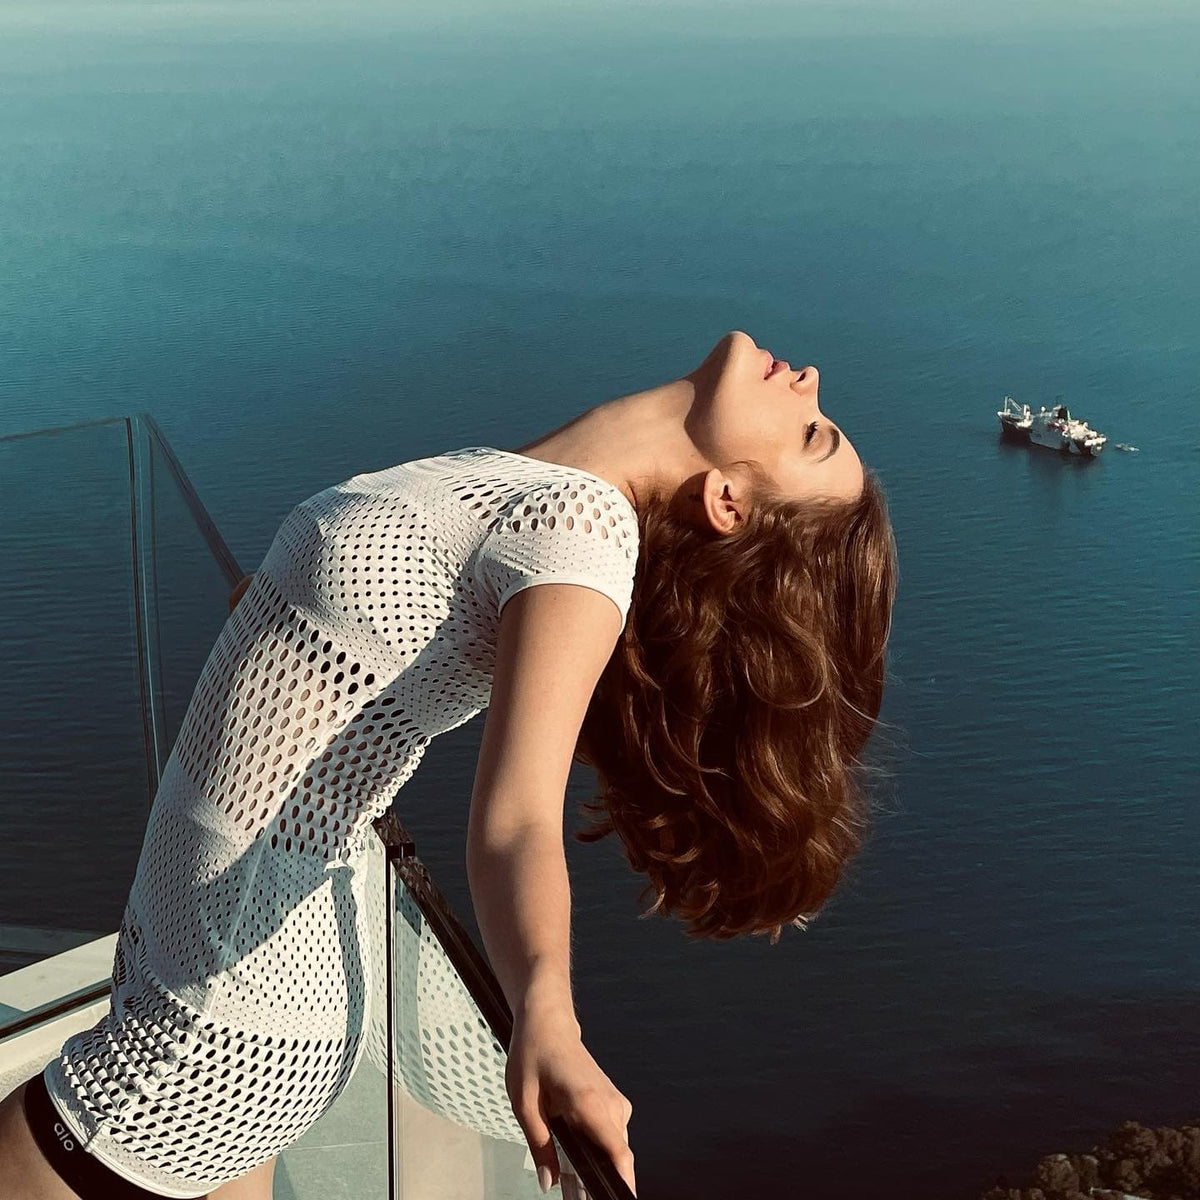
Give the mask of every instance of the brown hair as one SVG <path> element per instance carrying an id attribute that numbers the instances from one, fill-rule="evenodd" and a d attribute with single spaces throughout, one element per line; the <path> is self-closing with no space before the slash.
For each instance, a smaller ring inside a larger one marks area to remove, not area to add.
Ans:
<path id="1" fill-rule="evenodd" d="M 658 897 L 645 915 L 674 913 L 689 923 L 688 936 L 720 940 L 769 932 L 772 946 L 786 923 L 804 929 L 831 894 L 848 859 L 860 848 L 867 822 L 862 751 L 876 723 L 883 692 L 886 647 L 897 580 L 896 550 L 881 485 L 868 469 L 860 497 L 850 502 L 788 500 L 774 493 L 757 464 L 751 463 L 756 500 L 728 535 L 683 520 L 676 501 L 662 495 L 639 497 L 639 558 L 628 620 L 585 713 L 574 757 L 596 769 L 601 788 L 586 809 L 593 822 L 573 835 L 584 843 L 618 832 L 629 865 L 649 878 L 641 900 Z"/>

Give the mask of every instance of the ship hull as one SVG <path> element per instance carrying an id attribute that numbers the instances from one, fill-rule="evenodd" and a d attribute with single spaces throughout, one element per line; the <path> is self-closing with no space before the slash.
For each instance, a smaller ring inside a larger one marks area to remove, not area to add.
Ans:
<path id="1" fill-rule="evenodd" d="M 1030 430 L 1026 427 L 1022 427 L 1014 423 L 1001 420 L 1000 422 L 1002 435 L 1011 440 L 1025 444 L 1030 444 Z"/>
<path id="2" fill-rule="evenodd" d="M 1068 449 L 1070 445 L 1057 431 L 1037 427 L 1035 422 L 1035 426 L 1031 431 L 1031 441 L 1035 444 L 1051 449 L 1058 450 Z"/>

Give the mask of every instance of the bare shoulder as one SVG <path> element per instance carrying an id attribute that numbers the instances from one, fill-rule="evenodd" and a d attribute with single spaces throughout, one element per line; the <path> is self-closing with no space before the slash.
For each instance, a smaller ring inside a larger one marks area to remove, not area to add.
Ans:
<path id="1" fill-rule="evenodd" d="M 578 735 L 594 689 L 617 643 L 622 625 L 621 612 L 609 596 L 581 584 L 547 582 L 516 591 L 501 610 L 490 705 L 487 709 L 471 801 L 468 842 L 501 840 L 533 825 L 550 824 L 561 831 L 565 789 Z"/>

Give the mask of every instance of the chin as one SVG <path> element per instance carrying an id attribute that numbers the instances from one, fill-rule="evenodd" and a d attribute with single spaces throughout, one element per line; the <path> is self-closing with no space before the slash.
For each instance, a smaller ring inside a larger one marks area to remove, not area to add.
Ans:
<path id="1" fill-rule="evenodd" d="M 731 330 L 722 336 L 711 348 L 701 363 L 692 371 L 682 377 L 690 379 L 706 369 L 715 369 L 723 374 L 735 360 L 739 360 L 747 352 L 757 352 L 758 348 L 751 336 L 741 330 Z"/>

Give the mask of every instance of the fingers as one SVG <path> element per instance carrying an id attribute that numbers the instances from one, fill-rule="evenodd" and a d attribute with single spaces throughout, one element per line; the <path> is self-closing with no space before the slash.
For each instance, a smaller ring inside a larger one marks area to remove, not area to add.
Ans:
<path id="1" fill-rule="evenodd" d="M 538 1173 L 539 1183 L 543 1191 L 548 1191 L 559 1174 L 558 1158 L 549 1127 L 542 1115 L 536 1093 L 531 1091 L 524 1094 L 512 1104 L 513 1112 L 526 1138 Z"/>
<path id="2" fill-rule="evenodd" d="M 573 1171 L 563 1168 L 560 1180 L 564 1200 L 589 1200 L 589 1195 Z"/>
<path id="3" fill-rule="evenodd" d="M 618 1173 L 636 1196 L 635 1159 L 630 1147 L 627 1125 L 634 1109 L 630 1101 L 615 1089 L 589 1088 L 574 1093 L 562 1116 L 568 1123 L 584 1132 L 612 1161 Z M 550 1187 L 556 1182 L 562 1185 L 564 1200 L 589 1200 L 588 1194 L 569 1165 L 560 1169 L 556 1147 L 537 1090 L 530 1089 L 513 1102 L 513 1112 L 527 1140 L 541 1183 L 548 1178 Z"/>
<path id="4" fill-rule="evenodd" d="M 609 1156 L 620 1175 L 632 1192 L 636 1195 L 634 1156 L 629 1146 L 627 1122 L 632 1113 L 632 1105 L 624 1096 L 614 1090 L 606 1096 L 597 1090 L 578 1093 L 564 1116 L 571 1124 L 580 1128 Z"/>

